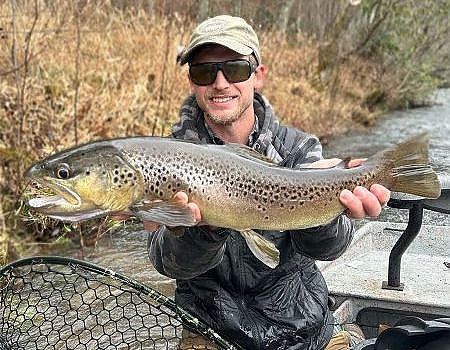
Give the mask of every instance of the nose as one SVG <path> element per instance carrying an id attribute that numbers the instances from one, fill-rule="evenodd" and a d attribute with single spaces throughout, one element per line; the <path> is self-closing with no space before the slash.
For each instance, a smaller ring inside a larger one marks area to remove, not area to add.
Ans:
<path id="1" fill-rule="evenodd" d="M 230 84 L 224 75 L 222 71 L 223 70 L 218 70 L 215 81 L 214 80 L 213 87 L 219 90 L 226 88 L 230 85 Z"/>

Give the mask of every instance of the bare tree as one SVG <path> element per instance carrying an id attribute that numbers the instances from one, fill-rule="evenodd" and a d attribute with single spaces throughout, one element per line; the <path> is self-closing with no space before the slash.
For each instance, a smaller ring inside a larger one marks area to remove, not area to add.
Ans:
<path id="1" fill-rule="evenodd" d="M 209 14 L 209 9 L 210 1 L 208 0 L 199 0 L 198 2 L 197 21 L 200 22 L 208 18 Z"/>
<path id="2" fill-rule="evenodd" d="M 11 0 L 13 34 L 11 52 L 12 63 L 14 71 L 17 91 L 17 103 L 19 115 L 19 120 L 17 134 L 17 145 L 21 144 L 24 123 L 25 121 L 25 100 L 30 61 L 32 54 L 32 45 L 31 45 L 34 32 L 39 16 L 38 0 L 34 0 L 34 4 L 33 8 L 34 10 L 32 23 L 30 28 L 26 34 L 24 41 L 24 46 L 23 61 L 21 69 L 19 69 L 18 54 L 18 37 L 16 28 L 17 4 L 15 0 Z"/>
<path id="3" fill-rule="evenodd" d="M 280 9 L 278 21 L 278 28 L 279 28 L 281 32 L 286 33 L 288 28 L 289 21 L 292 7 L 294 0 L 284 0 L 279 3 Z"/>

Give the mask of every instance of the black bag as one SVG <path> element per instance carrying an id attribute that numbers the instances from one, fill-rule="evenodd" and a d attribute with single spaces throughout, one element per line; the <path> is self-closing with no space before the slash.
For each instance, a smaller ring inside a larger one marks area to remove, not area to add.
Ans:
<path id="1" fill-rule="evenodd" d="M 429 321 L 425 321 L 417 317 L 410 316 L 401 319 L 396 323 L 394 327 L 384 330 L 377 338 L 366 340 L 357 345 L 353 350 L 450 350 L 450 318 L 441 318 Z"/>

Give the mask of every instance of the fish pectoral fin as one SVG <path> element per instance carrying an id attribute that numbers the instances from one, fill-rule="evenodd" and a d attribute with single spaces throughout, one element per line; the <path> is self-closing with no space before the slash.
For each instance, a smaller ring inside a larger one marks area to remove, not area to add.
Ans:
<path id="1" fill-rule="evenodd" d="M 174 202 L 162 201 L 158 200 L 143 204 L 140 204 L 129 209 L 138 217 L 144 221 L 150 221 L 162 224 L 170 227 L 181 226 L 193 226 L 197 223 L 191 210 L 188 206 Z"/>
<path id="2" fill-rule="evenodd" d="M 249 248 L 255 256 L 262 262 L 269 267 L 274 268 L 279 264 L 280 259 L 280 255 L 279 251 L 273 242 L 264 237 L 253 230 L 249 229 L 247 230 L 241 230 L 240 232 L 245 239 L 247 244 Z"/>

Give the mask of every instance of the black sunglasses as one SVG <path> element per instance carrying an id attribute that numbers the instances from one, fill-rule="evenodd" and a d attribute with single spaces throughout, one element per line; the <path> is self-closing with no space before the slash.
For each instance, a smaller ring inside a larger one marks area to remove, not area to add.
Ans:
<path id="1" fill-rule="evenodd" d="M 193 64 L 189 66 L 189 74 L 192 82 L 197 85 L 204 86 L 212 84 L 216 79 L 218 71 L 221 70 L 228 82 L 233 83 L 239 83 L 248 80 L 252 73 L 257 69 L 257 65 L 245 59 L 237 59 L 233 60 L 229 60 L 222 62 L 212 62 Z"/>

